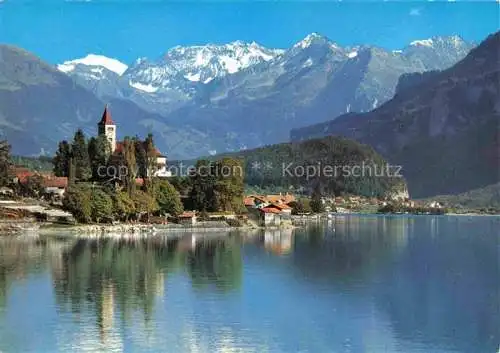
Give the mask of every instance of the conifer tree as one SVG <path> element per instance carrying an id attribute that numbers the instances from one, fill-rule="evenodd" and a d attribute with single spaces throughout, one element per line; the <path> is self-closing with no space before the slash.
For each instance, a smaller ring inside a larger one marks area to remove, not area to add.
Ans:
<path id="1" fill-rule="evenodd" d="M 203 211 L 215 211 L 217 207 L 214 192 L 216 180 L 213 170 L 214 166 L 209 160 L 202 159 L 197 161 L 196 165 L 194 170 L 190 171 L 190 177 L 192 186 L 189 197 L 190 207 L 196 210 Z"/>
<path id="2" fill-rule="evenodd" d="M 319 181 L 318 181 L 313 190 L 311 197 L 310 205 L 312 212 L 317 213 L 325 212 L 324 211 L 324 207 L 321 196 L 321 187 Z"/>
<path id="3" fill-rule="evenodd" d="M 146 155 L 146 171 L 147 177 L 152 177 L 156 171 L 157 170 L 156 157 L 157 157 L 156 153 L 156 149 L 154 143 L 153 136 L 150 132 L 146 138 L 144 142 L 144 148 Z"/>
<path id="4" fill-rule="evenodd" d="M 144 148 L 145 156 L 145 165 L 146 173 L 144 181 L 145 191 L 154 198 L 157 192 L 156 188 L 158 184 L 155 181 L 155 174 L 157 170 L 157 155 L 155 146 L 154 145 L 153 136 L 150 132 L 145 140 L 143 144 Z"/>
<path id="5" fill-rule="evenodd" d="M 108 140 L 105 135 L 98 135 L 97 137 L 93 137 L 89 140 L 88 149 L 89 156 L 92 172 L 92 176 L 94 180 L 102 179 L 102 175 L 99 175 L 99 168 L 107 166 L 108 162 L 111 152 L 111 146 Z"/>
<path id="6" fill-rule="evenodd" d="M 89 180 L 91 178 L 92 174 L 89 157 L 87 143 L 83 132 L 80 128 L 75 134 L 72 146 L 72 154 L 74 162 L 75 170 L 75 179 L 81 181 Z"/>
<path id="7" fill-rule="evenodd" d="M 70 170 L 71 152 L 71 146 L 65 139 L 59 143 L 57 152 L 53 160 L 54 169 L 53 170 L 55 175 L 61 177 L 69 177 Z"/>
<path id="8" fill-rule="evenodd" d="M 11 162 L 10 159 L 10 146 L 5 139 L 4 141 L 0 141 L 0 186 L 5 185 L 9 183 L 9 170 Z"/>
<path id="9" fill-rule="evenodd" d="M 125 137 L 123 144 L 123 160 L 127 169 L 127 174 L 125 178 L 125 183 L 127 191 L 131 198 L 135 190 L 135 182 L 137 174 L 137 164 L 135 152 L 135 140 L 129 137 Z"/>
<path id="10" fill-rule="evenodd" d="M 140 138 L 136 136 L 135 140 L 134 138 L 135 144 L 135 148 L 137 167 L 137 176 L 140 178 L 146 178 L 147 176 L 147 161 L 146 152 L 144 148 L 144 143 L 140 139 Z"/>

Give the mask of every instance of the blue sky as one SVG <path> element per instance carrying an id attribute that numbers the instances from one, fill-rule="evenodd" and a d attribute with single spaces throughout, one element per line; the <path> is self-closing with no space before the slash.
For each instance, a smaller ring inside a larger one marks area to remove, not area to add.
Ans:
<path id="1" fill-rule="evenodd" d="M 0 42 L 20 46 L 35 53 L 52 64 L 92 53 L 110 56 L 129 63 L 139 57 L 156 58 L 173 46 L 211 43 L 224 43 L 236 40 L 255 41 L 265 46 L 283 48 L 290 46 L 312 32 L 320 32 L 341 45 L 372 44 L 396 50 L 413 40 L 427 38 L 432 36 L 457 34 L 468 40 L 480 41 L 499 28 L 499 2 L 484 2 L 358 2 L 347 1 L 337 2 L 304 1 L 300 2 L 270 1 L 251 2 L 161 1 L 118 0 L 103 2 L 98 1 L 44 0 L 33 1 L 21 0 L 0 0 Z"/>

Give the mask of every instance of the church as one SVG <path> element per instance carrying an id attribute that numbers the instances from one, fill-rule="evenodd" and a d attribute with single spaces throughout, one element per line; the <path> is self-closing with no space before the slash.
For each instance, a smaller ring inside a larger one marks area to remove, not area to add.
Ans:
<path id="1" fill-rule="evenodd" d="M 117 141 L 116 135 L 117 133 L 117 127 L 115 123 L 112 119 L 111 114 L 106 104 L 101 120 L 98 124 L 98 135 L 102 135 L 106 136 L 110 144 L 112 154 L 118 154 L 122 152 L 123 148 L 123 141 Z M 156 147 L 155 150 L 156 160 L 157 166 L 153 176 L 158 177 L 171 177 L 171 172 L 167 168 L 167 160 L 166 156 L 162 155 L 160 151 Z"/>

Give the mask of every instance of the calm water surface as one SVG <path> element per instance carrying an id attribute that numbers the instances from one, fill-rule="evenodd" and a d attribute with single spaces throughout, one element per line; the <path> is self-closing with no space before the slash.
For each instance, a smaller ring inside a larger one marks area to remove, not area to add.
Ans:
<path id="1" fill-rule="evenodd" d="M 497 352 L 500 341 L 500 296 L 499 241 L 500 217 L 403 217 L 343 216 L 324 224 L 293 231 L 262 232 L 253 234 L 187 235 L 177 240 L 167 240 L 160 236 L 143 240 L 66 240 L 49 237 L 0 238 L 0 352 L 269 352 L 414 352 L 437 353 L 451 352 L 478 353 Z"/>

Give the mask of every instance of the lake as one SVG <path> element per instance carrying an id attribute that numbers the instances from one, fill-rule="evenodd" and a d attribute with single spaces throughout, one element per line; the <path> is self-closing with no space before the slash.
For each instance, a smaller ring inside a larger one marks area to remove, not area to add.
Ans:
<path id="1" fill-rule="evenodd" d="M 302 229 L 233 234 L 189 234 L 173 239 L 160 235 L 144 239 L 75 239 L 62 236 L 38 237 L 32 235 L 0 238 L 0 352 L 257 352 L 405 352 L 439 353 L 450 352 L 479 353 L 498 352 L 500 340 L 500 296 L 499 241 L 500 217 L 435 216 L 351 216 L 346 215 L 318 224 L 312 224 Z"/>

